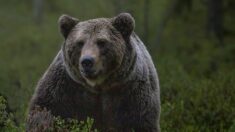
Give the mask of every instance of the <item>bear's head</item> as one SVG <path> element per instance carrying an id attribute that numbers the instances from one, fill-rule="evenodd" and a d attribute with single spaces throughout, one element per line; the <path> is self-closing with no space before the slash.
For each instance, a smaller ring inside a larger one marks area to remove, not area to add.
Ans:
<path id="1" fill-rule="evenodd" d="M 117 16 L 112 18 L 102 18 L 94 19 L 86 21 L 81 21 L 81 22 L 77 19 L 66 15 L 62 15 L 59 19 L 59 24 L 60 30 L 65 40 L 62 48 L 64 61 L 65 63 L 66 69 L 72 78 L 76 81 L 83 79 L 91 86 L 94 86 L 100 84 L 105 80 L 110 77 L 110 75 L 118 71 L 118 70 L 122 64 L 126 54 L 131 35 L 134 29 L 135 23 L 134 19 L 130 14 L 126 13 L 122 13 Z"/>

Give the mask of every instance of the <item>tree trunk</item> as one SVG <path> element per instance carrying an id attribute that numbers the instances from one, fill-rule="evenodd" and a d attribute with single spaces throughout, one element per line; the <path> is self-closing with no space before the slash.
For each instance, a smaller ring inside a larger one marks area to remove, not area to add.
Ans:
<path id="1" fill-rule="evenodd" d="M 193 10 L 192 9 L 192 0 L 178 0 L 176 7 L 176 13 L 180 14 L 186 9 L 189 11 Z"/>
<path id="2" fill-rule="evenodd" d="M 116 14 L 118 14 L 122 12 L 123 11 L 123 7 L 122 9 L 124 2 L 124 0 L 113 0 L 114 7 L 115 13 Z"/>
<path id="3" fill-rule="evenodd" d="M 148 44 L 148 37 L 149 29 L 148 31 L 149 25 L 149 0 L 145 0 L 144 7 L 144 19 L 143 17 L 144 21 L 144 31 L 143 38 L 146 44 L 147 42 Z"/>
<path id="4" fill-rule="evenodd" d="M 40 24 L 42 23 L 43 13 L 43 0 L 33 0 L 33 14 L 35 23 Z"/>
<path id="5" fill-rule="evenodd" d="M 224 15 L 223 14 L 223 1 L 221 0 L 208 0 L 207 3 L 207 30 L 208 34 L 212 34 L 216 36 L 220 42 L 220 44 L 223 44 L 224 33 L 223 20 Z"/>
<path id="6" fill-rule="evenodd" d="M 161 42 L 162 35 L 167 24 L 167 23 L 170 19 L 173 13 L 174 15 L 175 11 L 177 8 L 179 0 L 175 0 L 171 2 L 171 3 L 164 13 L 160 22 L 158 26 L 157 26 L 156 41 L 155 41 L 157 46 L 154 47 L 159 47 Z"/>

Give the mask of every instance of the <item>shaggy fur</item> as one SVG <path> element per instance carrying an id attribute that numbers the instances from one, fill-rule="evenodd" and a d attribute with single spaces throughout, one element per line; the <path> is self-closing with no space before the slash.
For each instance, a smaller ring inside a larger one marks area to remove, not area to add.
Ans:
<path id="1" fill-rule="evenodd" d="M 28 131 L 33 130 L 38 124 L 42 123 L 43 117 L 46 122 L 51 122 L 48 114 L 55 116 L 60 116 L 63 118 L 72 118 L 80 120 L 85 120 L 87 116 L 94 118 L 96 128 L 101 131 L 107 131 L 128 132 L 134 130 L 137 132 L 160 132 L 159 122 L 160 116 L 160 92 L 158 78 L 154 65 L 150 56 L 144 45 L 137 35 L 133 32 L 135 25 L 134 19 L 128 13 L 123 13 L 113 18 L 102 18 L 79 22 L 77 19 L 64 15 L 59 19 L 59 23 L 61 31 L 65 39 L 63 46 L 43 76 L 38 83 L 35 93 L 31 100 L 27 126 Z M 79 63 L 80 58 L 86 50 L 91 50 L 96 52 L 94 53 L 97 59 L 94 68 L 99 71 L 93 79 L 87 78 L 81 73 L 81 67 Z M 46 116 L 33 116 L 38 113 L 34 111 L 38 107 L 45 108 L 49 111 Z"/>

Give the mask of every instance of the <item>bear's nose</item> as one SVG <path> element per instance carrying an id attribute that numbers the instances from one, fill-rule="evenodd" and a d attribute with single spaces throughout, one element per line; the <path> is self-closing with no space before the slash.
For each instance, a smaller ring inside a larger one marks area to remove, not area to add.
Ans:
<path id="1" fill-rule="evenodd" d="M 81 63 L 82 67 L 86 70 L 91 70 L 92 66 L 93 68 L 94 62 L 94 58 L 93 58 L 89 56 L 85 56 L 81 59 Z"/>

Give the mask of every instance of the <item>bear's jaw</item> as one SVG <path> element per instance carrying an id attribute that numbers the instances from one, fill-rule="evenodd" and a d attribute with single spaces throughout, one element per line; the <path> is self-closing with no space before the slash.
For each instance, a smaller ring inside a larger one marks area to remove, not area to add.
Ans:
<path id="1" fill-rule="evenodd" d="M 87 81 L 85 82 L 92 87 L 94 87 L 103 83 L 105 79 L 104 77 L 98 77 L 97 79 L 93 80 L 87 78 L 83 78 Z"/>
<path id="2" fill-rule="evenodd" d="M 95 87 L 96 86 L 96 82 L 90 81 L 89 79 L 85 79 L 88 85 L 93 86 L 91 87 Z"/>

